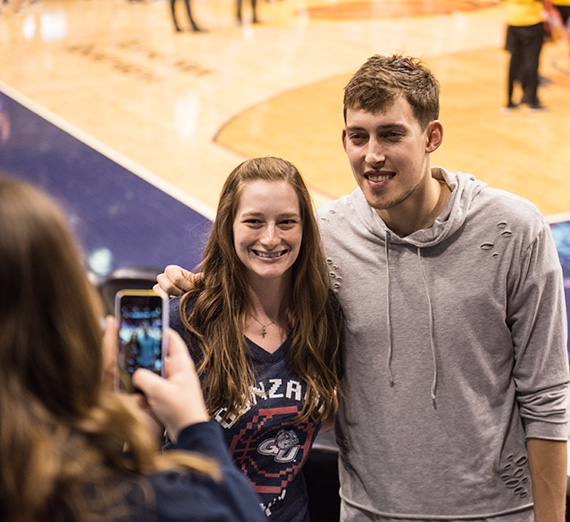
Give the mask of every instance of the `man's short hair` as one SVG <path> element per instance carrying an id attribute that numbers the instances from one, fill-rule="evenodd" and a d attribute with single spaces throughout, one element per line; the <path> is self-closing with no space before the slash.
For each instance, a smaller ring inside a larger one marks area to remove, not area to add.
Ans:
<path id="1" fill-rule="evenodd" d="M 344 94 L 344 119 L 346 124 L 347 109 L 368 111 L 372 113 L 385 110 L 400 96 L 404 97 L 410 105 L 414 115 L 423 129 L 432 121 L 439 118 L 439 83 L 431 71 L 424 66 L 419 59 L 397 55 L 387 56 L 373 55 L 357 71 L 346 86 Z"/>

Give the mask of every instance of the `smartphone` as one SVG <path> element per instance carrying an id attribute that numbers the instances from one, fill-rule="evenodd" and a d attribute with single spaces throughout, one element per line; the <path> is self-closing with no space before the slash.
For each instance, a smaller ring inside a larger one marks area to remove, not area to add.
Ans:
<path id="1" fill-rule="evenodd" d="M 165 333 L 168 321 L 168 304 L 166 296 L 161 295 L 151 290 L 126 289 L 118 291 L 115 298 L 115 310 L 118 327 L 118 353 L 117 358 L 118 370 L 116 374 L 116 388 L 121 391 L 132 393 L 140 392 L 132 386 L 132 374 L 139 368 L 145 368 L 159 375 L 163 375 L 164 358 L 166 349 L 166 338 Z"/>

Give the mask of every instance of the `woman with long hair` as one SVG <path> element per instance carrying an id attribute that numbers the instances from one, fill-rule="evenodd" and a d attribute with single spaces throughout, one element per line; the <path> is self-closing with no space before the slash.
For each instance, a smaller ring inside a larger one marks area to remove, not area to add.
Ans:
<path id="1" fill-rule="evenodd" d="M 329 289 L 329 277 L 309 193 L 298 171 L 291 163 L 277 157 L 249 159 L 234 169 L 223 186 L 212 231 L 200 267 L 202 274 L 191 290 L 171 302 L 171 326 L 186 338 L 200 377 L 208 411 L 224 428 L 224 435 L 232 457 L 260 495 L 265 513 L 273 521 L 295 522 L 308 520 L 307 497 L 301 469 L 323 422 L 336 412 L 339 389 L 339 367 L 340 311 Z"/>
<path id="2" fill-rule="evenodd" d="M 173 331 L 168 332 L 169 348 L 166 379 L 140 369 L 132 379 L 143 392 L 157 417 L 163 422 L 178 451 L 160 454 L 146 415 L 131 398 L 114 393 L 104 381 L 104 370 L 113 358 L 117 333 L 112 320 L 103 338 L 101 305 L 97 294 L 86 278 L 74 238 L 58 205 L 39 190 L 23 182 L 0 176 L 0 519 L 5 522 L 160 521 L 260 521 L 266 519 L 259 508 L 258 499 L 243 476 L 233 467 L 217 425 L 209 420 L 194 368 L 183 341 Z"/>

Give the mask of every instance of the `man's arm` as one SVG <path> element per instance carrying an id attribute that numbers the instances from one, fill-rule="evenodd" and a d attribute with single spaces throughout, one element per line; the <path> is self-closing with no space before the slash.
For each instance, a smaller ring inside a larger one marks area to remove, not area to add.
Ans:
<path id="1" fill-rule="evenodd" d="M 567 346 L 567 320 L 562 269 L 550 227 L 546 223 L 542 223 L 538 232 L 517 263 L 512 264 L 511 292 L 508 305 L 509 318 L 515 351 L 513 373 L 519 410 L 525 431 L 534 500 L 535 522 L 564 522 L 567 474 L 568 406 L 568 385 L 570 381 Z M 539 223 L 528 221 L 533 227 Z"/>
<path id="2" fill-rule="evenodd" d="M 152 288 L 159 294 L 161 290 L 171 296 L 180 296 L 185 292 L 191 290 L 198 275 L 186 270 L 179 266 L 175 265 L 168 265 L 163 272 L 157 276 L 157 284 Z"/>
<path id="3" fill-rule="evenodd" d="M 529 463 L 534 501 L 534 508 L 535 522 L 565 522 L 565 516 L 567 475 L 567 442 L 532 438 L 528 438 L 527 443 L 527 448 L 529 459 Z"/>

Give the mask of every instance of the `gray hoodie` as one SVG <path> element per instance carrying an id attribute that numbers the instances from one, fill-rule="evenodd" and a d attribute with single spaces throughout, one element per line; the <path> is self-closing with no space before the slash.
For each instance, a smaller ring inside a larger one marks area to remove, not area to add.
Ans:
<path id="1" fill-rule="evenodd" d="M 444 179 L 452 190 L 445 209 L 432 226 L 402 238 L 393 233 L 367 203 L 361 190 L 320 207 L 317 212 L 333 288 L 345 312 L 344 368 L 346 393 L 336 423 L 337 440 L 341 449 L 341 496 L 347 503 L 380 516 L 436 519 L 473 519 L 512 513 L 532 505 L 525 437 L 567 440 L 566 402 L 569 378 L 566 345 L 566 319 L 561 269 L 548 223 L 533 204 L 517 196 L 491 188 L 469 175 L 432 168 L 432 176 Z"/>

